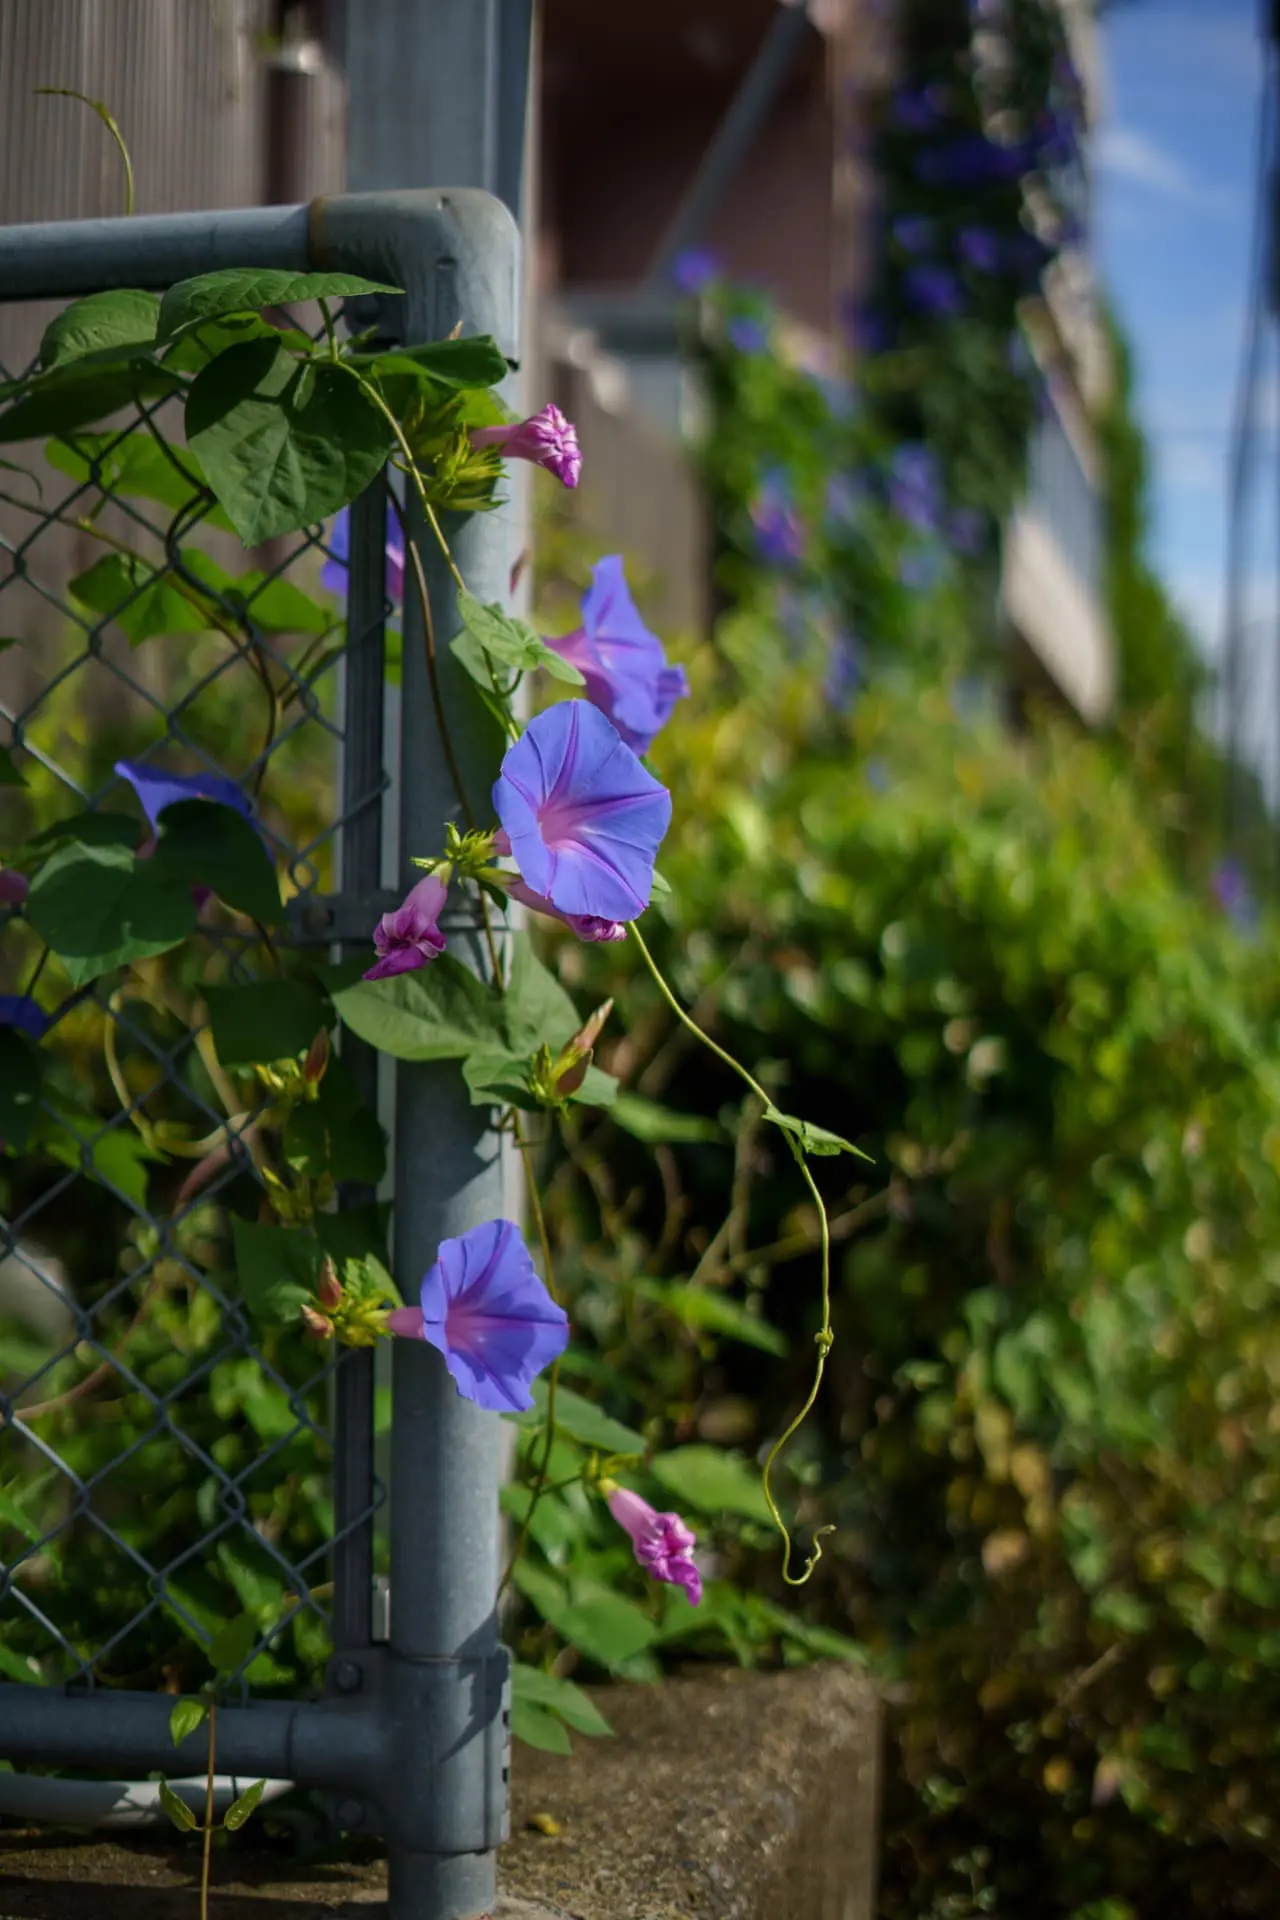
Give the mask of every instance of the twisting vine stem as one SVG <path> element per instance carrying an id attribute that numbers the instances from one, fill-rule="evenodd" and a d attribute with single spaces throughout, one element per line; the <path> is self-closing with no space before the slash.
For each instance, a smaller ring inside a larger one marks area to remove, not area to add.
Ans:
<path id="1" fill-rule="evenodd" d="M 824 1201 L 806 1161 L 803 1147 L 790 1132 L 786 1138 L 819 1214 L 820 1229 L 821 1277 L 821 1325 L 815 1337 L 817 1358 L 809 1392 L 804 1403 L 768 1453 L 762 1471 L 762 1487 L 772 1520 L 784 1543 L 783 1579 L 789 1586 L 804 1586 L 822 1557 L 822 1538 L 835 1529 L 829 1525 L 815 1530 L 814 1543 L 799 1575 L 791 1572 L 793 1542 L 772 1490 L 771 1475 L 779 1456 L 807 1418 L 820 1393 L 827 1359 L 835 1341 L 830 1316 L 830 1225 Z M 763 1087 L 740 1062 L 713 1040 L 683 1007 L 663 976 L 635 922 L 629 930 L 661 996 L 683 1026 L 740 1078 L 764 1104 L 767 1116 L 773 1105 Z"/>

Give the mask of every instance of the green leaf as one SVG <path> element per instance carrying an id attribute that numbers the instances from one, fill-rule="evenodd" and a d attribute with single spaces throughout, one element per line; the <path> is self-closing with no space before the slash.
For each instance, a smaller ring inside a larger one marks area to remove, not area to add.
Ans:
<path id="1" fill-rule="evenodd" d="M 166 806 L 160 821 L 159 843 L 153 859 L 139 865 L 156 869 L 176 891 L 178 883 L 209 887 L 226 905 L 264 925 L 274 924 L 283 916 L 275 869 L 255 827 L 233 808 L 217 802 L 191 798 Z"/>
<path id="2" fill-rule="evenodd" d="M 771 1104 L 766 1107 L 762 1117 L 787 1133 L 796 1141 L 803 1153 L 824 1156 L 834 1156 L 846 1152 L 872 1164 L 872 1157 L 842 1137 L 826 1129 L 780 1111 Z"/>
<path id="3" fill-rule="evenodd" d="M 649 1280 L 632 1282 L 634 1291 L 660 1305 L 691 1329 L 721 1334 L 782 1358 L 788 1352 L 788 1342 L 781 1332 L 741 1303 L 712 1288 L 683 1283 L 665 1283 Z"/>
<path id="4" fill-rule="evenodd" d="M 386 1146 L 384 1132 L 375 1115 L 361 1097 L 348 1067 L 336 1056 L 331 1058 L 314 1100 L 295 1108 L 284 1132 L 284 1148 L 288 1162 L 315 1177 L 327 1172 L 337 1181 L 353 1181 L 376 1187 L 386 1173 Z"/>
<path id="5" fill-rule="evenodd" d="M 173 449 L 171 456 L 148 431 L 126 433 L 77 434 L 73 442 L 56 439 L 47 442 L 43 455 L 50 466 L 81 484 L 95 484 L 104 491 L 125 497 L 151 500 L 175 510 L 186 508 L 207 488 L 197 461 L 189 449 Z M 230 532 L 232 527 L 223 513 L 211 501 L 202 515 L 202 524 Z"/>
<path id="6" fill-rule="evenodd" d="M 243 1613 L 229 1620 L 214 1633 L 207 1650 L 208 1658 L 219 1676 L 231 1676 L 241 1667 L 256 1645 L 259 1635 L 258 1624 L 251 1614 Z"/>
<path id="7" fill-rule="evenodd" d="M 270 577 L 258 569 L 232 576 L 205 552 L 194 549 L 183 552 L 183 563 L 208 586 L 224 618 L 256 627 L 264 632 L 326 634 L 337 625 L 330 609 L 313 599 L 285 576 Z"/>
<path id="8" fill-rule="evenodd" d="M 25 781 L 13 763 L 10 751 L 5 748 L 0 748 L 0 786 L 25 786 Z"/>
<path id="9" fill-rule="evenodd" d="M 579 686 L 585 684 L 582 672 L 559 657 L 525 620 L 506 614 L 498 604 L 483 604 L 467 592 L 458 591 L 457 608 L 465 630 L 483 653 L 505 666 L 524 672 L 541 666 L 556 679 Z"/>
<path id="10" fill-rule="evenodd" d="M 46 1097 L 57 1117 L 39 1116 L 36 1138 L 54 1160 L 120 1194 L 135 1210 L 146 1210 L 149 1164 L 168 1164 L 164 1155 L 149 1145 L 131 1124 L 119 1122 L 108 1127 L 101 1117 L 50 1091 Z"/>
<path id="11" fill-rule="evenodd" d="M 286 347 L 306 359 L 313 353 L 313 344 L 308 335 L 297 328 L 274 326 L 257 314 L 239 314 L 199 323 L 178 337 L 162 354 L 165 367 L 180 373 L 197 374 L 229 347 L 256 339 L 266 339 Z"/>
<path id="12" fill-rule="evenodd" d="M 545 1708 L 579 1732 L 595 1737 L 612 1735 L 612 1727 L 587 1695 L 570 1681 L 517 1661 L 512 1664 L 512 1686 L 513 1702 Z"/>
<path id="13" fill-rule="evenodd" d="M 173 1824 L 180 1831 L 187 1832 L 195 1829 L 198 1823 L 196 1815 L 174 1791 L 167 1781 L 161 1781 L 159 1785 L 159 1798 L 162 1808 Z"/>
<path id="14" fill-rule="evenodd" d="M 330 1025 L 330 1006 L 317 988 L 305 982 L 288 979 L 266 979 L 243 984 L 208 986 L 203 991 L 218 1060 L 226 1068 L 293 1059 L 306 1052 L 322 1028 Z"/>
<path id="15" fill-rule="evenodd" d="M 658 1636 L 658 1629 L 646 1613 L 633 1602 L 594 1582 L 578 1581 L 573 1584 L 573 1597 L 569 1604 L 560 1608 L 550 1622 L 564 1639 L 601 1665 L 612 1669 L 653 1645 Z"/>
<path id="16" fill-rule="evenodd" d="M 75 841 L 59 847 L 32 881 L 26 915 L 37 933 L 59 957 L 73 986 L 80 987 L 117 967 L 170 950 L 189 934 L 195 923 L 195 909 L 188 890 L 176 886 L 159 858 L 138 862 L 128 849 L 110 844 L 94 846 Z"/>
<path id="17" fill-rule="evenodd" d="M 512 937 L 511 959 L 505 1003 L 506 1038 L 513 1053 L 528 1056 L 544 1042 L 554 1050 L 562 1047 L 583 1024 L 571 997 L 538 958 L 527 932 L 519 932 Z"/>
<path id="18" fill-rule="evenodd" d="M 391 444 L 391 428 L 350 374 L 331 362 L 319 363 L 306 386 L 300 386 L 303 369 L 283 347 L 271 340 L 254 340 L 228 349 L 194 379 L 186 405 L 187 436 L 216 495 L 246 546 L 303 528 L 346 506 L 379 475 Z"/>
<path id="19" fill-rule="evenodd" d="M 395 294 L 400 289 L 345 273 L 315 272 L 306 273 L 269 269 L 225 269 L 190 278 L 172 286 L 161 301 L 156 336 L 161 342 L 172 338 L 179 330 L 222 316 L 293 305 L 320 299 L 341 299 L 369 294 Z"/>
<path id="20" fill-rule="evenodd" d="M 525 1111 L 536 1111 L 540 1105 L 530 1091 L 528 1079 L 530 1057 L 517 1055 L 503 1049 L 473 1051 L 463 1059 L 462 1074 L 470 1092 L 470 1103 L 475 1106 L 510 1105 Z"/>
<path id="21" fill-rule="evenodd" d="M 514 1738 L 533 1748 L 562 1755 L 571 1755 L 572 1742 L 563 1721 L 542 1707 L 531 1702 L 513 1698 L 511 1710 L 511 1733 Z"/>
<path id="22" fill-rule="evenodd" d="M 649 1468 L 654 1477 L 680 1500 L 708 1515 L 728 1513 L 768 1523 L 770 1515 L 757 1472 L 742 1461 L 711 1445 L 693 1444 L 654 1456 Z"/>
<path id="23" fill-rule="evenodd" d="M 153 293 L 130 289 L 118 289 L 89 295 L 64 309 L 47 327 L 38 353 L 41 367 L 46 369 L 81 358 L 86 354 L 113 347 L 148 345 L 154 343 L 161 300 Z"/>
<path id="24" fill-rule="evenodd" d="M 391 1211 L 390 1203 L 374 1202 L 345 1208 L 337 1212 L 319 1214 L 316 1219 L 316 1229 L 323 1253 L 328 1254 L 341 1272 L 350 1261 L 374 1261 L 384 1270 L 389 1266 L 388 1229 Z M 392 1285 L 389 1290 L 393 1297 L 397 1293 Z"/>
<path id="25" fill-rule="evenodd" d="M 180 390 L 182 382 L 135 347 L 116 347 L 88 355 L 39 375 L 11 405 L 0 414 L 0 445 L 53 435 L 65 435 L 103 421 L 124 408 Z"/>
<path id="26" fill-rule="evenodd" d="M 257 1807 L 262 1797 L 265 1787 L 265 1780 L 258 1780 L 235 1800 L 224 1816 L 223 1825 L 228 1831 L 237 1831 L 245 1824 Z"/>
<path id="27" fill-rule="evenodd" d="M 170 1714 L 169 1730 L 172 1743 L 176 1747 L 189 1735 L 205 1723 L 208 1715 L 208 1703 L 190 1696 L 177 1701 Z"/>
<path id="28" fill-rule="evenodd" d="M 488 388 L 500 384 L 511 370 L 497 343 L 488 335 L 478 335 L 469 337 L 395 349 L 394 354 L 350 355 L 351 362 L 376 374 L 392 361 L 410 361 L 449 389 Z"/>
<path id="29" fill-rule="evenodd" d="M 139 824 L 133 816 L 103 811 L 78 813 L 53 823 L 33 836 L 27 845 L 31 850 L 43 853 L 68 841 L 78 841 L 86 845 L 113 845 L 132 849 L 139 841 Z"/>
<path id="30" fill-rule="evenodd" d="M 629 1091 L 621 1091 L 612 1105 L 610 1118 L 622 1129 L 645 1144 L 666 1144 L 711 1142 L 725 1143 L 725 1130 L 714 1120 L 698 1114 L 681 1112 Z"/>
<path id="31" fill-rule="evenodd" d="M 43 1074 L 41 1055 L 26 1035 L 11 1027 L 0 1027 L 0 1139 L 12 1150 L 21 1152 L 26 1148 L 36 1115 Z"/>
<path id="32" fill-rule="evenodd" d="M 309 1231 L 259 1224 L 233 1217 L 231 1222 L 237 1271 L 244 1300 L 252 1316 L 264 1325 L 290 1325 L 298 1322 L 302 1306 L 314 1300 L 324 1250 L 318 1237 Z"/>
<path id="33" fill-rule="evenodd" d="M 418 972 L 375 982 L 362 981 L 334 995 L 334 1003 L 344 1024 L 358 1037 L 398 1059 L 416 1061 L 463 1058 L 477 1047 L 504 1047 L 503 999 L 447 952 Z"/>
<path id="34" fill-rule="evenodd" d="M 592 1403 L 560 1384 L 557 1388 L 555 1407 L 555 1429 L 587 1446 L 610 1455 L 641 1456 L 646 1450 L 646 1443 L 642 1434 L 605 1414 Z M 531 1388 L 537 1414 L 545 1421 L 548 1403 L 548 1386 L 545 1379 L 537 1378 Z"/>
<path id="35" fill-rule="evenodd" d="M 69 583 L 68 592 L 85 610 L 113 620 L 134 646 L 151 637 L 202 633 L 213 625 L 207 605 L 176 583 L 174 576 L 135 557 L 109 553 Z"/>
<path id="36" fill-rule="evenodd" d="M 581 1086 L 569 1096 L 572 1103 L 610 1110 L 616 1102 L 619 1090 L 619 1082 L 614 1076 L 593 1065 L 589 1065 Z"/>
<path id="37" fill-rule="evenodd" d="M 0 1642 L 0 1670 L 11 1680 L 21 1684 L 32 1685 L 44 1685 L 44 1679 L 34 1661 L 28 1657 L 20 1655 Z"/>

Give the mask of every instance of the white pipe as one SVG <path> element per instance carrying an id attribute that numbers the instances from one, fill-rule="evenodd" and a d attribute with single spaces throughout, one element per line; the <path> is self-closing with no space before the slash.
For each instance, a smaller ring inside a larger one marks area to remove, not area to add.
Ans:
<path id="1" fill-rule="evenodd" d="M 108 1828 L 156 1827 L 170 1824 L 160 1804 L 160 1781 L 93 1781 L 5 1772 L 0 1774 L 0 1816 L 46 1824 Z M 208 1785 L 206 1774 L 170 1779 L 166 1784 L 202 1820 Z M 214 1775 L 214 1813 L 219 1819 L 254 1781 L 236 1776 Z M 294 1789 L 291 1780 L 267 1779 L 260 1806 L 278 1799 Z"/>

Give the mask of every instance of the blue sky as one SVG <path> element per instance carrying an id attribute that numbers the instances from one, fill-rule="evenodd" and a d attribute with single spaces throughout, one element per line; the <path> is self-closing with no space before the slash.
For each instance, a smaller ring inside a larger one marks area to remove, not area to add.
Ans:
<path id="1" fill-rule="evenodd" d="M 1221 636 L 1228 446 L 1244 329 L 1252 217 L 1254 150 L 1263 61 L 1256 0 L 1126 0 L 1102 26 L 1104 114 L 1095 142 L 1098 268 L 1137 350 L 1140 411 L 1153 447 L 1155 556 L 1162 575 L 1212 653 Z M 1274 507 L 1263 502 L 1259 533 L 1251 542 L 1252 612 L 1274 606 Z M 1277 388 L 1274 358 L 1265 369 L 1273 421 Z M 1274 441 L 1262 453 L 1274 465 Z"/>

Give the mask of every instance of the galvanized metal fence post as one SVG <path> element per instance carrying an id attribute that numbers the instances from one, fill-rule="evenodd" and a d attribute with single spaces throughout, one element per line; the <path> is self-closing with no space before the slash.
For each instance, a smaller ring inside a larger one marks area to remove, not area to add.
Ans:
<path id="1" fill-rule="evenodd" d="M 370 1645 L 370 1376 L 345 1364 L 339 1403 L 333 1688 L 325 1701 L 250 1702 L 219 1716 L 220 1763 L 243 1777 L 265 1774 L 331 1793 L 344 1825 L 382 1832 L 389 1839 L 391 1920 L 474 1920 L 493 1906 L 496 1847 L 506 1831 L 506 1657 L 497 1639 L 499 1420 L 459 1398 L 438 1354 L 420 1342 L 395 1342 L 390 1645 Z M 163 288 L 190 274 L 236 265 L 336 267 L 404 287 L 378 318 L 403 343 L 443 338 L 454 329 L 491 333 L 514 363 L 520 312 L 519 238 L 511 213 L 485 191 L 457 192 L 347 195 L 302 208 L 0 230 L 0 299 L 73 295 L 126 284 Z M 452 1067 L 412 1066 L 397 1070 L 395 1268 L 404 1297 L 412 1299 L 443 1238 L 509 1211 L 509 1157 Z M 304 940 L 349 942 L 384 902 L 380 890 L 382 499 L 368 495 L 352 509 L 340 896 L 328 902 L 307 894 L 295 903 L 294 934 Z M 199 1755 L 170 1749 L 167 1696 L 97 1688 L 69 1699 L 55 1689 L 0 1684 L 0 1754 L 14 1760 L 147 1770 L 191 1765 Z M 410 590 L 404 620 L 399 860 L 402 888 L 416 877 L 409 857 L 440 848 L 446 818 L 465 819 L 435 723 L 422 617 Z M 414 506 L 410 523 L 425 560 L 450 737 L 469 805 L 484 823 L 502 741 L 447 650 L 458 623 L 451 571 Z M 518 507 L 464 519 L 448 530 L 457 564 L 481 600 L 505 600 L 520 535 Z M 485 971 L 487 944 L 475 915 L 458 908 L 448 926 L 453 951 Z M 349 1061 L 370 1088 L 376 1062 L 353 1051 Z M 152 1394 L 157 1421 L 166 1420 L 169 1400 Z M 163 1592 L 166 1567 L 150 1574 Z"/>

